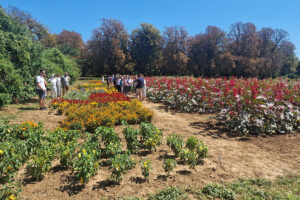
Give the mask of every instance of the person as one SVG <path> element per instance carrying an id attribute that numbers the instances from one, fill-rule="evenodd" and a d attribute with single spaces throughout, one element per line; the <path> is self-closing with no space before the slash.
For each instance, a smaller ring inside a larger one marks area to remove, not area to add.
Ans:
<path id="1" fill-rule="evenodd" d="M 51 89 L 50 87 L 51 91 L 51 97 L 53 98 L 57 98 L 57 80 L 54 74 L 51 74 L 50 79 L 47 81 L 49 82 L 51 86 L 50 85 Z"/>
<path id="2" fill-rule="evenodd" d="M 142 74 L 142 78 L 144 79 L 144 85 L 142 93 L 143 100 L 147 99 L 146 98 L 147 89 L 146 84 L 146 80 Z"/>
<path id="3" fill-rule="evenodd" d="M 56 84 L 57 88 L 57 97 L 61 97 L 61 78 L 60 74 L 57 74 L 57 78 L 56 76 L 57 82 Z"/>
<path id="4" fill-rule="evenodd" d="M 118 76 L 117 78 L 116 85 L 116 89 L 119 91 L 117 92 L 121 92 L 121 77 Z"/>
<path id="5" fill-rule="evenodd" d="M 68 73 L 67 71 L 63 77 L 61 77 L 61 82 L 63 90 L 63 96 L 67 93 L 69 89 L 69 85 L 70 77 L 69 78 Z"/>
<path id="6" fill-rule="evenodd" d="M 109 76 L 107 80 L 108 88 L 109 89 L 113 87 L 113 76 Z"/>
<path id="7" fill-rule="evenodd" d="M 36 77 L 36 80 L 37 90 L 39 97 L 40 110 L 46 110 L 46 105 L 45 101 L 46 93 L 47 89 L 46 88 L 47 84 L 44 78 L 45 74 L 45 71 L 44 70 L 40 70 L 40 74 Z"/>
<path id="8" fill-rule="evenodd" d="M 144 85 L 144 80 L 142 75 L 140 74 L 136 80 L 136 96 L 138 100 L 142 101 L 143 99 L 142 93 Z"/>

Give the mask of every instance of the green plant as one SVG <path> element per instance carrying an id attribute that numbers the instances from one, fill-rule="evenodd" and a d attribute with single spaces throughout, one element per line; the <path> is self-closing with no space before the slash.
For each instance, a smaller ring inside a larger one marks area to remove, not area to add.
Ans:
<path id="1" fill-rule="evenodd" d="M 162 190 L 156 194 L 152 195 L 149 196 L 148 200 L 183 200 L 188 198 L 188 197 L 182 189 L 175 187 L 168 187 L 163 190 Z"/>
<path id="2" fill-rule="evenodd" d="M 36 180 L 41 180 L 46 172 L 50 171 L 51 166 L 53 158 L 54 158 L 54 149 L 48 144 L 43 144 L 43 146 L 39 149 L 37 149 L 37 151 L 35 155 L 31 157 L 29 162 L 28 162 L 26 167 L 27 171 L 28 176 L 29 175 Z"/>
<path id="3" fill-rule="evenodd" d="M 86 149 L 83 147 L 77 154 L 73 161 L 73 168 L 72 173 L 75 173 L 78 180 L 80 180 L 81 184 L 83 184 L 87 183 L 90 179 L 91 177 L 95 175 L 99 167 L 98 160 L 97 162 L 96 155 L 96 150 Z"/>
<path id="4" fill-rule="evenodd" d="M 142 174 L 146 180 L 148 179 L 150 170 L 152 169 L 151 165 L 151 161 L 148 159 L 146 158 L 142 160 L 141 163 L 141 167 L 140 167 L 142 171 Z"/>
<path id="5" fill-rule="evenodd" d="M 116 183 L 120 183 L 122 180 L 123 179 L 122 174 L 125 174 L 126 171 L 133 168 L 135 166 L 135 162 L 133 158 L 131 159 L 129 155 L 126 153 L 124 154 L 118 154 L 114 157 L 110 158 L 110 162 L 111 164 L 109 168 L 112 170 L 111 178 L 113 178 Z"/>
<path id="6" fill-rule="evenodd" d="M 195 168 L 195 167 L 198 163 L 197 155 L 196 152 L 192 151 L 191 151 L 188 149 L 183 149 L 180 153 L 179 155 L 180 159 L 180 160 L 189 165 L 191 169 Z"/>
<path id="7" fill-rule="evenodd" d="M 186 142 L 186 146 L 185 144 L 186 148 L 187 148 L 191 151 L 195 151 L 199 145 L 199 143 L 198 139 L 192 136 L 193 137 L 189 137 Z"/>
<path id="8" fill-rule="evenodd" d="M 179 154 L 184 145 L 183 137 L 181 135 L 175 134 L 170 135 L 167 139 L 167 145 L 171 148 L 174 153 L 176 157 L 180 155 Z"/>
<path id="9" fill-rule="evenodd" d="M 232 190 L 228 189 L 224 186 L 219 184 L 214 184 L 210 183 L 206 185 L 205 185 L 203 189 L 202 188 L 202 193 L 210 197 L 215 198 L 221 198 L 227 200 L 234 200 L 235 198 L 235 194 Z"/>
<path id="10" fill-rule="evenodd" d="M 21 191 L 21 183 L 17 181 L 12 181 L 14 182 L 9 182 L 1 186 L 0 191 L 0 200 L 14 200 L 19 198 L 19 194 Z"/>
<path id="11" fill-rule="evenodd" d="M 143 148 L 148 150 L 151 152 L 155 151 L 157 146 L 161 144 L 162 135 L 163 135 L 162 131 L 152 125 L 153 124 L 147 123 L 141 123 L 140 128 L 141 139 Z"/>
<path id="12" fill-rule="evenodd" d="M 173 170 L 177 163 L 176 160 L 172 159 L 165 159 L 163 165 L 164 171 L 169 174 L 172 170 L 173 172 Z"/>
<path id="13" fill-rule="evenodd" d="M 133 128 L 129 126 L 127 122 L 123 121 L 122 123 L 125 127 L 126 126 L 123 130 L 123 134 L 125 135 L 125 139 L 127 143 L 127 150 L 128 150 L 133 153 L 134 153 L 138 150 L 140 145 L 139 144 L 138 138 L 139 132 L 138 130 L 134 130 Z"/>

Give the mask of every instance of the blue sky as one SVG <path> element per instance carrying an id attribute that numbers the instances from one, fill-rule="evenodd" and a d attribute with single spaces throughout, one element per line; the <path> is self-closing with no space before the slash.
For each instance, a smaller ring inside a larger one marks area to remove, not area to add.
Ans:
<path id="1" fill-rule="evenodd" d="M 184 26 L 191 36 L 204 31 L 207 25 L 214 25 L 228 31 L 230 25 L 238 21 L 254 23 L 258 29 L 265 27 L 280 28 L 288 31 L 291 40 L 296 46 L 296 53 L 300 58 L 300 0 L 104 0 L 5 0 L 0 0 L 0 5 L 6 8 L 10 5 L 15 6 L 30 13 L 42 23 L 48 26 L 52 33 L 58 33 L 63 29 L 72 30 L 80 33 L 86 42 L 91 36 L 92 30 L 98 27 L 101 23 L 101 18 L 112 18 L 120 20 L 123 22 L 129 33 L 141 23 L 146 22 L 152 24 L 162 31 L 167 26 L 171 26 L 175 25 Z"/>

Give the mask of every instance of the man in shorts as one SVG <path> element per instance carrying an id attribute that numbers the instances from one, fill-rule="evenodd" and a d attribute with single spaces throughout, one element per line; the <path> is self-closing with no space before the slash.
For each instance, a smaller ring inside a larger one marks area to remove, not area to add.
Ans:
<path id="1" fill-rule="evenodd" d="M 40 70 L 40 74 L 36 77 L 36 80 L 37 90 L 39 97 L 40 110 L 46 110 L 45 101 L 46 94 L 47 88 L 46 89 L 47 84 L 44 78 L 45 74 L 45 71 L 44 70 Z"/>
<path id="2" fill-rule="evenodd" d="M 140 73 L 137 80 L 136 78 L 136 96 L 138 100 L 142 101 L 143 99 L 143 95 L 142 95 L 144 84 L 144 80 L 141 74 Z"/>

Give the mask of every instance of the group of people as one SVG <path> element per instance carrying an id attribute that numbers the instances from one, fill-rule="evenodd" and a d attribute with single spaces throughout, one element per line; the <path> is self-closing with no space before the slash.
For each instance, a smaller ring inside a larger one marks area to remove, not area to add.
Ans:
<path id="1" fill-rule="evenodd" d="M 113 75 L 109 76 L 107 80 L 108 88 L 110 88 L 115 87 L 118 91 L 119 92 L 125 93 L 126 96 L 129 92 L 135 92 L 136 94 L 137 99 L 141 101 L 145 100 L 146 96 L 146 80 L 145 80 L 143 75 L 142 74 L 138 74 L 140 75 L 137 75 L 132 78 L 131 76 L 127 75 Z"/>
<path id="2" fill-rule="evenodd" d="M 60 74 L 54 75 L 55 74 L 51 74 L 50 79 L 48 79 L 49 84 L 51 91 L 51 97 L 54 98 L 61 97 L 65 95 L 65 93 L 67 93 L 69 89 L 69 86 L 70 78 L 67 72 L 66 72 L 64 76 L 60 76 Z M 48 84 L 46 80 L 46 74 L 44 70 L 40 70 L 40 73 L 36 78 L 37 91 L 39 95 L 40 107 L 41 110 L 45 110 L 46 108 L 45 104 L 45 100 L 47 93 L 47 88 Z"/>

